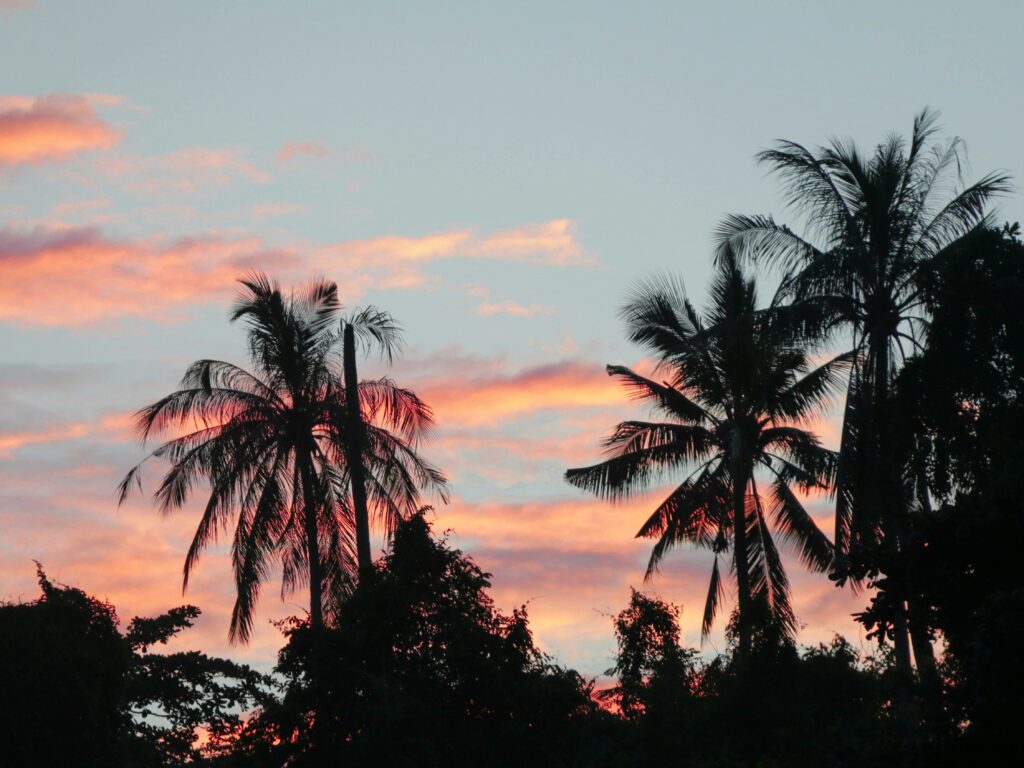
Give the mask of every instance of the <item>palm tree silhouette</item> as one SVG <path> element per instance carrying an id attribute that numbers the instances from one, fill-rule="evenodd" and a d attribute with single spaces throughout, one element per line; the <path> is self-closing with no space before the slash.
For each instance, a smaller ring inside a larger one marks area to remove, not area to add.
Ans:
<path id="1" fill-rule="evenodd" d="M 371 306 L 357 311 L 341 321 L 344 384 L 346 393 L 345 410 L 345 422 L 348 438 L 345 442 L 347 463 L 350 470 L 351 492 L 356 528 L 356 547 L 359 571 L 371 566 L 372 561 L 369 516 L 365 468 L 362 457 L 363 447 L 367 439 L 367 430 L 358 386 L 357 357 L 359 342 L 367 349 L 375 347 L 390 364 L 401 343 L 401 328 L 388 313 Z M 385 530 L 392 531 L 398 519 L 392 514 L 385 514 Z"/>
<path id="2" fill-rule="evenodd" d="M 639 285 L 622 312 L 631 339 L 655 353 L 662 383 L 621 366 L 608 366 L 608 374 L 620 378 L 634 397 L 649 404 L 665 421 L 622 421 L 604 444 L 611 457 L 598 464 L 565 472 L 569 483 L 615 501 L 647 488 L 667 473 L 686 470 L 686 477 L 657 508 L 636 535 L 656 539 L 646 574 L 650 577 L 668 550 L 683 542 L 711 549 L 715 554 L 702 625 L 703 637 L 709 633 L 724 593 L 718 557 L 731 550 L 738 595 L 738 653 L 742 658 L 749 654 L 756 602 L 767 607 L 772 622 L 792 637 L 796 630 L 786 574 L 766 518 L 796 547 L 804 564 L 821 572 L 832 560 L 832 545 L 811 519 L 792 489 L 827 489 L 834 474 L 835 456 L 801 425 L 817 413 L 833 389 L 841 384 L 846 358 L 838 358 L 811 371 L 797 325 L 780 311 L 758 311 L 755 282 L 745 277 L 732 259 L 723 259 L 716 269 L 706 324 L 686 298 L 681 284 L 669 278 L 656 278 Z M 758 475 L 767 475 L 771 490 L 766 499 L 758 491 Z"/>
<path id="3" fill-rule="evenodd" d="M 182 508 L 201 479 L 209 482 L 210 494 L 184 563 L 184 589 L 203 550 L 235 521 L 232 554 L 237 595 L 231 618 L 230 637 L 234 643 L 250 639 L 256 599 L 274 561 L 282 564 L 282 597 L 309 583 L 311 625 L 320 628 L 350 585 L 355 569 L 355 518 L 347 496 L 350 479 L 346 393 L 337 370 L 337 318 L 341 308 L 335 283 L 321 280 L 288 298 L 265 276 L 257 273 L 241 281 L 243 287 L 230 318 L 247 322 L 249 350 L 255 373 L 223 361 L 203 359 L 190 365 L 177 390 L 136 413 L 136 429 L 144 442 L 153 435 L 186 429 L 186 433 L 161 444 L 127 474 L 118 488 L 121 503 L 135 486 L 141 490 L 141 469 L 148 458 L 163 458 L 172 464 L 154 495 L 163 513 Z M 414 444 L 433 420 L 429 408 L 412 393 L 385 379 L 356 384 L 365 413 L 365 439 L 359 464 L 375 504 L 395 514 L 412 513 L 420 506 L 420 490 L 444 491 L 444 475 L 417 456 Z"/>
<path id="4" fill-rule="evenodd" d="M 908 355 L 922 348 L 928 324 L 923 287 L 938 258 L 992 224 L 985 207 L 994 197 L 1009 190 L 1008 176 L 994 172 L 967 186 L 960 185 L 965 161 L 963 142 L 956 137 L 941 145 L 930 141 L 936 132 L 936 113 L 925 109 L 915 118 L 909 147 L 900 136 L 890 136 L 867 158 L 852 143 L 835 140 L 815 153 L 795 142 L 783 141 L 757 158 L 781 178 L 788 204 L 805 217 L 807 235 L 801 236 L 767 216 L 730 216 L 717 232 L 720 254 L 731 259 L 734 252 L 782 269 L 781 295 L 796 305 L 816 306 L 819 339 L 830 343 L 837 332 L 852 335 L 853 364 L 848 383 L 836 484 L 835 541 L 837 556 L 832 575 L 841 583 L 850 577 L 860 578 L 879 562 L 899 562 L 908 507 L 903 491 L 893 432 L 892 387 L 896 372 Z M 896 611 L 894 634 L 898 665 L 905 671 L 911 669 L 906 608 Z M 933 665 L 930 641 L 923 626 L 916 628 L 914 645 L 919 664 Z M 951 176 L 960 190 L 949 199 L 943 196 Z M 889 578 L 891 589 L 899 590 L 897 579 Z"/>

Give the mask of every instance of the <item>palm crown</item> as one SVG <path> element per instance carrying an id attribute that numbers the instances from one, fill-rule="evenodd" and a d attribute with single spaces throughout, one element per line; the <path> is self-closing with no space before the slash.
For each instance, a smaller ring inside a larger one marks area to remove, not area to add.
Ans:
<path id="1" fill-rule="evenodd" d="M 670 548 L 684 542 L 711 549 L 715 556 L 702 624 L 703 635 L 709 633 L 724 591 L 718 557 L 730 551 L 738 588 L 741 648 L 749 642 L 753 601 L 766 603 L 775 622 L 791 635 L 796 630 L 787 578 L 768 524 L 769 517 L 809 567 L 822 571 L 831 562 L 832 546 L 805 510 L 794 490 L 825 489 L 834 475 L 834 454 L 801 426 L 817 414 L 828 395 L 841 381 L 844 358 L 811 370 L 797 325 L 783 311 L 757 310 L 755 282 L 746 279 L 731 258 L 718 265 L 707 316 L 703 320 L 685 297 L 682 286 L 667 278 L 642 283 L 623 310 L 630 339 L 655 353 L 662 382 L 620 366 L 608 366 L 608 373 L 621 379 L 634 397 L 649 404 L 663 420 L 621 422 L 604 444 L 611 457 L 596 465 L 566 472 L 568 482 L 614 501 L 645 489 L 665 475 L 684 472 L 684 478 L 643 524 L 637 536 L 656 539 L 648 569 L 649 576 Z M 766 498 L 759 492 L 757 476 L 766 475 L 771 488 Z"/>
<path id="2" fill-rule="evenodd" d="M 721 254 L 741 253 L 763 263 L 780 267 L 784 277 L 780 293 L 795 304 L 814 305 L 818 338 L 828 342 L 836 331 L 852 333 L 853 366 L 849 381 L 838 476 L 835 540 L 838 552 L 845 555 L 854 539 L 870 544 L 878 539 L 897 493 L 893 476 L 886 482 L 884 468 L 895 466 L 892 444 L 884 437 L 892 417 L 886 413 L 892 381 L 899 363 L 921 348 L 927 327 L 924 289 L 931 273 L 944 254 L 985 229 L 991 222 L 985 208 L 992 198 L 1010 189 L 1007 175 L 994 173 L 960 189 L 949 200 L 942 195 L 958 183 L 965 161 L 960 138 L 934 145 L 937 114 L 926 109 L 915 118 L 909 146 L 897 135 L 889 136 L 870 157 L 862 155 L 854 144 L 836 140 L 815 152 L 788 140 L 760 154 L 758 159 L 783 179 L 787 202 L 806 217 L 806 238 L 767 216 L 730 216 L 717 231 Z"/>
<path id="3" fill-rule="evenodd" d="M 210 493 L 184 564 L 185 587 L 202 551 L 233 523 L 232 556 L 237 595 L 230 626 L 231 639 L 245 641 L 250 638 L 255 600 L 275 561 L 282 566 L 282 596 L 309 584 L 311 621 L 318 625 L 331 614 L 348 586 L 355 563 L 354 519 L 348 494 L 349 474 L 345 454 L 347 435 L 344 389 L 338 373 L 338 314 L 341 308 L 334 282 L 318 281 L 291 298 L 259 273 L 245 280 L 230 319 L 246 321 L 254 373 L 219 360 L 198 360 L 188 368 L 179 389 L 136 413 L 136 426 L 143 441 L 165 432 L 187 430 L 161 444 L 148 456 L 168 460 L 171 465 L 154 495 L 165 514 L 183 507 L 200 480 L 209 482 Z M 363 453 L 368 493 L 386 521 L 419 508 L 421 490 L 445 491 L 444 475 L 418 456 L 417 440 L 432 423 L 431 410 L 411 392 L 385 379 L 359 383 L 366 433 Z M 142 462 L 131 470 L 120 484 L 120 500 L 141 483 Z"/>

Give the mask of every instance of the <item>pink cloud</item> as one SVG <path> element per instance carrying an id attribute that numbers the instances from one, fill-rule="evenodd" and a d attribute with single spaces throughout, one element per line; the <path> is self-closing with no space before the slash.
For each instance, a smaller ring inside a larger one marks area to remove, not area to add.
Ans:
<path id="1" fill-rule="evenodd" d="M 276 154 L 276 159 L 278 163 L 285 163 L 297 156 L 327 157 L 330 153 L 329 147 L 319 142 L 307 141 L 308 142 L 290 141 L 283 144 Z"/>
<path id="2" fill-rule="evenodd" d="M 112 148 L 121 135 L 96 115 L 90 99 L 79 95 L 57 94 L 38 98 L 19 96 L 0 97 L 0 165 L 17 165 L 59 161 L 83 151 Z"/>
<path id="3" fill-rule="evenodd" d="M 387 236 L 314 248 L 306 259 L 296 247 L 269 247 L 254 237 L 231 237 L 210 233 L 170 240 L 161 236 L 128 241 L 108 237 L 97 228 L 50 225 L 24 229 L 8 227 L 0 229 L 0 261 L 5 275 L 0 287 L 0 320 L 35 325 L 74 325 L 130 316 L 144 316 L 164 320 L 178 318 L 181 305 L 226 299 L 233 292 L 237 279 L 253 269 L 262 269 L 285 281 L 302 280 L 314 275 L 328 275 L 342 283 L 349 301 L 370 287 L 404 289 L 435 285 L 438 279 L 424 272 L 426 264 L 453 258 L 521 260 L 521 252 L 492 244 L 494 237 L 481 237 L 469 229 L 415 237 Z M 547 241 L 542 237 L 534 244 L 532 263 L 563 265 L 561 245 L 546 253 Z"/>
<path id="4" fill-rule="evenodd" d="M 170 320 L 181 305 L 206 300 L 225 300 L 231 295 L 237 278 L 258 267 L 277 273 L 295 268 L 297 257 L 289 251 L 268 249 L 254 238 L 227 239 L 213 234 L 167 242 L 157 239 L 134 242 L 108 239 L 93 227 L 58 230 L 39 227 L 28 231 L 0 229 L 0 259 L 5 277 L 0 286 L 0 321 L 37 325 L 82 325 L 131 315 Z"/>
<path id="5" fill-rule="evenodd" d="M 98 421 L 76 421 L 55 423 L 32 429 L 0 430 L 0 459 L 8 459 L 18 450 L 27 446 L 61 443 L 88 437 L 118 440 L 128 439 L 132 434 L 131 413 L 112 413 L 102 416 Z"/>

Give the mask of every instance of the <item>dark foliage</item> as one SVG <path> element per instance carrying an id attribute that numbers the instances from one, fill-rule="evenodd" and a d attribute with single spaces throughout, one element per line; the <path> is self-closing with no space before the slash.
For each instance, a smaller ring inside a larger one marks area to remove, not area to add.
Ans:
<path id="1" fill-rule="evenodd" d="M 242 715 L 270 694 L 269 680 L 245 666 L 196 652 L 150 653 L 151 646 L 164 644 L 200 615 L 197 608 L 187 605 L 155 618 L 134 618 L 122 635 L 114 607 L 73 588 L 51 583 L 39 568 L 42 597 L 35 602 L 0 605 L 0 716 L 4 766 L 90 767 L 204 765 L 216 755 L 226 752 L 243 725 Z M 206 736 L 205 744 L 196 740 L 199 728 Z"/>
<path id="2" fill-rule="evenodd" d="M 419 514 L 397 528 L 391 553 L 363 576 L 341 611 L 336 629 L 317 631 L 304 622 L 286 626 L 287 644 L 281 653 L 277 670 L 288 682 L 282 703 L 265 709 L 254 723 L 245 748 L 251 757 L 275 765 L 318 766 L 370 760 L 376 765 L 570 765 L 579 724 L 594 709 L 588 684 L 577 674 L 554 665 L 534 646 L 524 608 L 507 617 L 496 610 L 488 594 L 489 578 L 469 558 L 430 536 L 428 522 Z"/>

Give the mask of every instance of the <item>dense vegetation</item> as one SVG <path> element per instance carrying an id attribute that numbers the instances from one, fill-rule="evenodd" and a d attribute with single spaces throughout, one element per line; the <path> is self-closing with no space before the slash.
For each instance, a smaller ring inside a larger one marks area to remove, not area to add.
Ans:
<path id="1" fill-rule="evenodd" d="M 502 614 L 488 597 L 489 575 L 432 531 L 420 505 L 428 493 L 445 498 L 445 477 L 418 453 L 433 417 L 427 404 L 389 379 L 359 381 L 356 351 L 397 352 L 400 331 L 389 315 L 371 307 L 342 317 L 335 286 L 325 281 L 289 298 L 262 275 L 248 279 L 232 317 L 247 322 L 253 371 L 204 359 L 190 367 L 180 389 L 139 412 L 141 434 L 204 425 L 155 449 L 170 467 L 155 496 L 165 510 L 179 508 L 198 486 L 211 491 L 185 567 L 230 523 L 238 600 L 229 630 L 236 641 L 248 638 L 254 602 L 273 565 L 283 567 L 286 591 L 309 587 L 310 615 L 283 624 L 284 646 L 271 676 L 197 653 L 153 653 L 199 614 L 190 605 L 120 627 L 114 607 L 39 575 L 39 600 L 0 606 L 0 720 L 12 765 L 141 766 L 525 765 L 636 766 L 668 761 L 693 766 L 970 765 L 1010 744 L 1018 712 L 1024 584 L 1016 556 L 1024 525 L 1024 248 L 1017 225 L 997 227 L 986 205 L 1009 186 L 1002 175 L 960 185 L 961 143 L 935 144 L 933 116 L 921 114 L 907 143 L 893 136 L 867 157 L 843 142 L 813 151 L 787 141 L 760 156 L 781 177 L 806 235 L 767 216 L 730 216 L 717 232 L 716 273 L 705 312 L 699 313 L 671 277 L 642 282 L 621 310 L 630 340 L 652 352 L 658 368 L 649 378 L 619 364 L 608 368 L 655 417 L 621 422 L 607 440 L 605 461 L 566 473 L 568 482 L 613 501 L 667 479 L 676 485 L 637 533 L 654 540 L 649 577 L 676 546 L 702 546 L 716 555 L 701 619 L 705 634 L 726 608 L 726 583 L 735 582 L 736 603 L 727 613 L 727 651 L 713 658 L 680 644 L 679 608 L 637 590 L 612 624 L 619 649 L 607 690 L 549 658 L 534 644 L 525 607 Z M 775 538 L 791 545 L 802 563 L 844 589 L 863 588 L 862 622 L 878 650 L 865 658 L 842 638 L 814 647 L 798 647 L 789 584 Z M 843 401 L 842 440 L 835 452 L 822 447 L 811 426 L 835 398 Z M 836 523 L 829 539 L 801 506 L 801 491 L 832 493 Z M 374 563 L 365 552 L 375 524 L 391 543 L 388 554 Z M 779 288 L 762 306 L 756 285 L 774 278 Z M 126 494 L 139 477 L 134 469 L 121 487 Z"/>

